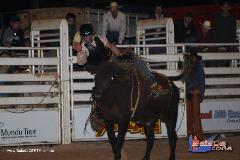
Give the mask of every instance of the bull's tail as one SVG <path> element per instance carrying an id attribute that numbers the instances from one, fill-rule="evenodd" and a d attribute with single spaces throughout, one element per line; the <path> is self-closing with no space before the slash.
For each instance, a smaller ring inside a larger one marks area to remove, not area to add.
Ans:
<path id="1" fill-rule="evenodd" d="M 179 74 L 181 75 L 174 76 L 170 76 L 167 78 L 171 81 L 177 81 L 182 79 L 183 81 L 183 73 Z"/>
<path id="2" fill-rule="evenodd" d="M 87 128 L 88 125 L 90 121 L 90 117 L 88 117 L 85 123 L 84 128 L 83 134 L 85 135 Z"/>

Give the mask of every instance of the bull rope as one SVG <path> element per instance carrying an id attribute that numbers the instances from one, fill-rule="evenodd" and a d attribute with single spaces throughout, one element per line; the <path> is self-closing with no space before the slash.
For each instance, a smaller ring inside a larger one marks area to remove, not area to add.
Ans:
<path id="1" fill-rule="evenodd" d="M 133 71 L 136 77 L 137 81 L 137 89 L 138 89 L 136 102 L 133 108 L 133 97 L 134 83 L 134 77 L 132 72 L 132 82 L 131 97 L 131 107 L 130 111 L 132 111 L 131 118 L 133 118 L 133 116 L 134 116 L 139 102 L 140 94 L 140 83 L 138 75 L 136 69 L 133 70 L 135 71 Z"/>

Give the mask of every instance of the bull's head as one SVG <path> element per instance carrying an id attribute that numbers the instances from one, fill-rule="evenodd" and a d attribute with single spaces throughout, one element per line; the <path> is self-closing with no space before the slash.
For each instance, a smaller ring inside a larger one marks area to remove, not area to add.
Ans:
<path id="1" fill-rule="evenodd" d="M 93 92 L 93 98 L 101 98 L 105 91 L 111 87 L 113 83 L 118 83 L 119 80 L 126 75 L 126 70 L 123 69 L 119 66 L 113 63 L 109 62 L 105 62 L 101 64 L 100 64 L 97 69 L 95 80 L 95 86 Z"/>

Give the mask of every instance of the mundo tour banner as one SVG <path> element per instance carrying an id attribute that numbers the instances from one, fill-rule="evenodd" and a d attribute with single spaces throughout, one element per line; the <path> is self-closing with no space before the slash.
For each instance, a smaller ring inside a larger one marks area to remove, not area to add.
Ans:
<path id="1" fill-rule="evenodd" d="M 60 129 L 59 114 L 57 110 L 45 111 L 41 110 L 43 111 L 31 111 L 23 113 L 13 113 L 5 111 L 0 112 L 0 145 L 16 144 L 25 143 L 40 143 L 38 142 L 45 143 L 59 143 L 61 142 L 60 135 Z"/>

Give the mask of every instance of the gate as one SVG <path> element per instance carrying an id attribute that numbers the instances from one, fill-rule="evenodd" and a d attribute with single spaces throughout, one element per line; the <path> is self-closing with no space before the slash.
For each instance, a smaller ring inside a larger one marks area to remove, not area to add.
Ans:
<path id="1" fill-rule="evenodd" d="M 69 97 L 69 88 L 68 45 L 64 40 L 68 41 L 67 24 L 65 20 L 56 20 L 51 22 L 35 21 L 32 25 L 32 32 L 31 36 L 32 42 L 32 47 L 28 47 L 0 48 L 1 53 L 0 64 L 1 71 L 0 78 L 0 145 L 14 145 L 51 144 L 70 143 L 70 113 L 69 106 L 70 102 Z M 46 47 L 53 42 L 58 42 L 59 46 L 57 47 Z"/>

